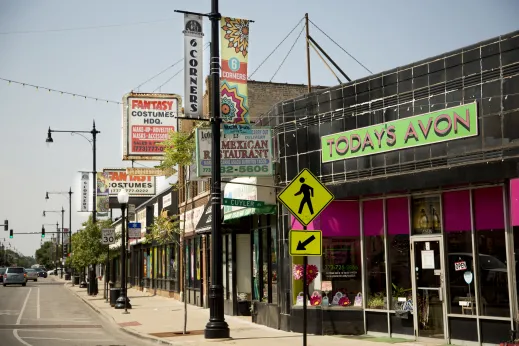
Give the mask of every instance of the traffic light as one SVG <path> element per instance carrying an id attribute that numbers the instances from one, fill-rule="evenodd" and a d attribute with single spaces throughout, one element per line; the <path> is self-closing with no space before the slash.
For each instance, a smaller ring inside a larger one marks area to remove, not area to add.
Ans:
<path id="1" fill-rule="evenodd" d="M 41 234 L 41 238 L 45 238 L 45 228 L 42 226 Z"/>
<path id="2" fill-rule="evenodd" d="M 10 232 L 10 236 L 8 237 L 13 238 L 13 231 L 11 228 Z"/>
<path id="3" fill-rule="evenodd" d="M 5 220 L 4 223 L 4 231 L 8 231 L 8 220 Z"/>

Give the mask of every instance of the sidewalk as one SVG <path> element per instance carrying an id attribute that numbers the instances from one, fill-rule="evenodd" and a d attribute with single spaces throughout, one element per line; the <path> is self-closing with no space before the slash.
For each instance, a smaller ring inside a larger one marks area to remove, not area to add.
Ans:
<path id="1" fill-rule="evenodd" d="M 182 335 L 184 316 L 184 304 L 171 298 L 155 296 L 132 289 L 127 290 L 133 308 L 129 310 L 130 314 L 122 314 L 123 310 L 117 310 L 111 307 L 103 298 L 102 284 L 99 288 L 99 293 L 97 297 L 88 296 L 85 288 L 72 287 L 70 281 L 66 282 L 60 278 L 52 277 L 53 280 L 64 282 L 65 287 L 69 289 L 99 313 L 111 319 L 126 332 L 141 338 L 152 339 L 164 344 L 175 345 L 212 345 L 219 344 L 224 345 L 263 346 L 267 342 L 269 346 L 294 345 L 302 345 L 302 334 L 281 331 L 252 323 L 250 317 L 224 316 L 230 328 L 231 340 L 214 342 L 204 339 L 203 331 L 209 319 L 209 310 L 194 306 L 188 304 L 188 322 L 187 329 L 190 335 Z M 374 338 L 370 342 L 368 338 L 356 337 L 347 338 L 338 336 L 324 336 L 308 335 L 308 346 L 363 346 L 402 345 L 409 346 L 426 344 L 412 341 L 386 340 L 390 342 L 382 342 L 381 338 Z M 442 341 L 436 345 L 443 345 Z"/>

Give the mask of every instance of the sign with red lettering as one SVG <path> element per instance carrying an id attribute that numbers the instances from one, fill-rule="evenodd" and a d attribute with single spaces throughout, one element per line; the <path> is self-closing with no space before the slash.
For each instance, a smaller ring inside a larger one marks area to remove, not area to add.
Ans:
<path id="1" fill-rule="evenodd" d="M 270 128 L 264 127 L 253 127 L 250 133 L 237 133 L 227 134 L 221 129 L 221 149 L 220 153 L 221 163 L 221 175 L 227 177 L 233 177 L 244 176 L 249 177 L 273 175 L 272 144 L 272 132 Z M 211 141 L 212 139 L 211 130 L 207 129 L 197 129 L 196 136 L 196 153 L 197 177 L 211 176 Z"/>
<path id="2" fill-rule="evenodd" d="M 148 196 L 154 196 L 156 193 L 156 177 L 151 175 L 131 175 L 126 173 L 126 169 L 104 169 L 102 176 L 103 177 L 102 182 L 98 183 L 98 191 L 108 190 L 108 195 L 112 197 L 117 196 L 118 193 L 124 188 L 131 197 Z"/>
<path id="3" fill-rule="evenodd" d="M 177 131 L 178 122 L 179 106 L 181 103 L 181 97 L 175 94 L 162 94 L 130 93 L 123 96 L 123 160 L 162 160 L 164 148 L 158 144 L 169 138 L 170 131 Z"/>

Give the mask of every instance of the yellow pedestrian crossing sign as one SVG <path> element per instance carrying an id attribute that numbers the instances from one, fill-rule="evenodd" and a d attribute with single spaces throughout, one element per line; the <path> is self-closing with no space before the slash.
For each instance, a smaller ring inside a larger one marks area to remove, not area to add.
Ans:
<path id="1" fill-rule="evenodd" d="M 307 230 L 291 230 L 289 234 L 290 256 L 322 256 L 322 232 L 319 230 L 305 231 Z"/>
<path id="2" fill-rule="evenodd" d="M 286 186 L 278 196 L 278 200 L 286 206 L 302 225 L 306 226 L 316 218 L 334 199 L 333 195 L 309 170 L 305 168 L 294 178 L 290 184 Z"/>

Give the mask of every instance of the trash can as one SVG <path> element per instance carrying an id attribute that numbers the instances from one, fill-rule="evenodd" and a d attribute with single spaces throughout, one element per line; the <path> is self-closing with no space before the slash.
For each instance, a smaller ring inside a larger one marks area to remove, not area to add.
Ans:
<path id="1" fill-rule="evenodd" d="M 110 288 L 110 306 L 113 307 L 115 306 L 116 302 L 116 300 L 120 297 L 122 289 L 120 288 Z"/>
<path id="2" fill-rule="evenodd" d="M 73 277 L 73 281 L 74 285 L 79 285 L 80 283 L 80 276 L 77 275 Z"/>
<path id="3" fill-rule="evenodd" d="M 69 281 L 70 279 L 71 281 L 71 274 L 70 273 L 66 273 L 65 276 L 65 280 Z"/>

